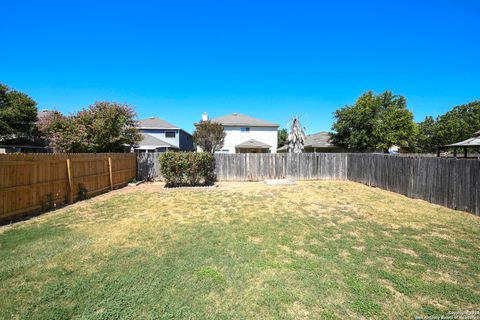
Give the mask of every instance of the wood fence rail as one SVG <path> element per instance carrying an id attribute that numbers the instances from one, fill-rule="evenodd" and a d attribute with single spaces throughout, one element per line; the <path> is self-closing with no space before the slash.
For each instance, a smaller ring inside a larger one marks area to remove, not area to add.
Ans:
<path id="1" fill-rule="evenodd" d="M 49 209 L 61 204 L 73 202 L 84 196 L 92 196 L 125 185 L 136 176 L 136 156 L 132 154 L 107 153 L 103 154 L 0 154 L 0 221 L 4 221 L 37 211 Z"/>

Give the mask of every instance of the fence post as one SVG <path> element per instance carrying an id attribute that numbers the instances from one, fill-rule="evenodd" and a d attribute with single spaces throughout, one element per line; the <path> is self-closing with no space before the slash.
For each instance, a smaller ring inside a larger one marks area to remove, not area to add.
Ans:
<path id="1" fill-rule="evenodd" d="M 71 169 L 71 162 L 70 158 L 67 158 L 67 166 L 68 184 L 68 203 L 73 203 L 73 185 Z"/>
<path id="2" fill-rule="evenodd" d="M 112 162 L 111 157 L 108 157 L 109 176 L 110 186 L 110 190 L 113 190 L 113 183 L 112 166 Z"/>

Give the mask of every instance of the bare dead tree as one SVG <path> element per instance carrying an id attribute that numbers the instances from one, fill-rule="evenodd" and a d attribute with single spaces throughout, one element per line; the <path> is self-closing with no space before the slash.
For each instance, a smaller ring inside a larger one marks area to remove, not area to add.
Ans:
<path id="1" fill-rule="evenodd" d="M 303 151 L 306 138 L 305 134 L 304 129 L 301 124 L 298 116 L 294 116 L 291 125 L 290 131 L 288 137 L 288 152 L 291 153 L 302 153 Z"/>

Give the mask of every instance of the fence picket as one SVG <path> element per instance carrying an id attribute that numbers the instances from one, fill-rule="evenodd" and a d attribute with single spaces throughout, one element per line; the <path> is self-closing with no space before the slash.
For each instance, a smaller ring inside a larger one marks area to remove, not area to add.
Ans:
<path id="1" fill-rule="evenodd" d="M 92 196 L 110 189 L 109 168 L 106 158 L 111 157 L 112 177 L 112 184 L 114 188 L 127 184 L 136 174 L 136 156 L 132 154 L 0 154 L 0 220 L 8 220 L 22 215 L 68 202 L 78 201 L 80 188 L 84 188 L 88 196 Z"/>

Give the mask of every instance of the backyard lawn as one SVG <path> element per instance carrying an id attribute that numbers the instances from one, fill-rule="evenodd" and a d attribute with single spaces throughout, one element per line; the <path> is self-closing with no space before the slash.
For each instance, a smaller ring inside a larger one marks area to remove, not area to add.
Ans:
<path id="1" fill-rule="evenodd" d="M 158 185 L 147 184 L 113 192 L 10 226 L 0 227 L 0 318 L 37 319 L 80 318 L 85 319 L 136 318 L 159 319 L 234 319 L 387 318 L 394 319 L 427 315 L 445 315 L 450 311 L 480 310 L 480 218 L 392 193 L 350 182 L 300 182 L 294 186 L 268 186 L 261 183 L 223 183 L 217 188 L 205 190 L 164 190 Z"/>

